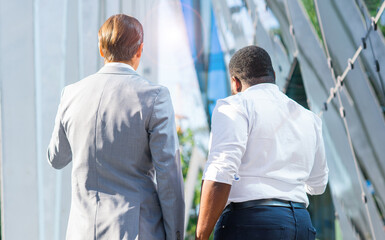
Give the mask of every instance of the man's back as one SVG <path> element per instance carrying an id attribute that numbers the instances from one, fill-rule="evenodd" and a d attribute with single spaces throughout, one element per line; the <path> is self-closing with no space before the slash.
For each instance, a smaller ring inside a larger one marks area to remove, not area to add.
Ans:
<path id="1" fill-rule="evenodd" d="M 247 46 L 235 52 L 230 61 L 229 68 L 233 96 L 218 101 L 212 115 L 211 142 L 209 155 L 203 176 L 200 211 L 196 235 L 197 239 L 207 240 L 215 224 L 214 239 L 228 240 L 239 239 L 315 239 L 315 231 L 308 212 L 306 209 L 309 203 L 306 193 L 315 194 L 322 194 L 327 184 L 328 169 L 325 157 L 321 120 L 313 113 L 305 109 L 283 94 L 275 84 L 275 74 L 269 54 L 262 48 L 255 46 Z"/>
<path id="2" fill-rule="evenodd" d="M 97 73 L 65 88 L 58 111 L 58 117 L 65 136 L 58 135 L 58 141 L 63 145 L 57 150 L 52 141 L 49 150 L 49 158 L 53 167 L 62 168 L 72 159 L 73 163 L 72 178 L 72 204 L 67 235 L 67 239 L 135 239 L 139 233 L 139 239 L 164 239 L 166 234 L 172 238 L 178 233 L 173 232 L 176 226 L 179 231 L 183 230 L 183 202 L 183 182 L 180 172 L 179 154 L 172 107 L 167 88 L 152 84 L 142 78 L 132 70 L 122 67 L 107 65 Z M 155 169 L 157 173 L 157 186 L 154 182 Z M 68 140 L 68 149 L 62 144 Z"/>
<path id="3" fill-rule="evenodd" d="M 242 158 L 238 168 L 237 179 L 233 183 L 228 202 L 238 202 L 256 199 L 267 199 L 276 198 L 291 201 L 308 203 L 305 188 L 305 184 L 316 187 L 309 179 L 316 158 L 324 158 L 323 151 L 317 150 L 318 142 L 320 141 L 321 121 L 315 114 L 305 109 L 282 93 L 275 84 L 266 83 L 253 86 L 243 92 L 225 99 L 218 102 L 217 111 L 225 111 L 233 109 L 243 116 L 246 121 L 238 121 L 238 125 L 246 123 L 245 127 L 247 136 L 247 144 Z M 327 180 L 327 175 L 316 179 L 323 187 Z M 315 166 L 313 176 L 310 180 L 314 180 L 318 166 Z M 212 135 L 218 135 L 214 125 Z M 217 150 L 213 141 L 212 146 Z M 238 135 L 243 134 L 240 130 Z M 289 193 L 286 189 L 290 189 Z"/>

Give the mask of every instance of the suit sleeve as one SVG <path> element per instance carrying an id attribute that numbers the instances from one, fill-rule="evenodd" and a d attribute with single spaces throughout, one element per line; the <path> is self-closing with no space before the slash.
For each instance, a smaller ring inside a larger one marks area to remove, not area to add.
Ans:
<path id="1" fill-rule="evenodd" d="M 62 99 L 63 101 L 64 90 L 63 90 L 61 99 L 56 116 L 54 128 L 47 152 L 47 158 L 49 163 L 52 167 L 56 169 L 60 169 L 66 166 L 72 159 L 72 153 L 69 142 L 68 140 L 61 120 L 63 112 Z"/>
<path id="2" fill-rule="evenodd" d="M 314 164 L 309 177 L 306 183 L 306 190 L 308 194 L 314 195 L 318 195 L 324 192 L 328 182 L 328 173 L 329 171 L 326 159 L 325 152 L 324 141 L 322 135 L 322 122 L 318 117 L 316 120 L 316 126 L 317 142 L 315 155 Z"/>
<path id="3" fill-rule="evenodd" d="M 176 131 L 175 117 L 169 92 L 166 88 L 162 87 L 159 92 L 154 102 L 154 106 L 151 118 L 149 124 L 149 144 L 153 162 L 156 172 L 156 178 L 159 198 L 163 216 L 164 227 L 166 234 L 166 239 L 183 239 L 184 225 L 184 200 L 183 179 L 182 174 L 178 139 Z"/>

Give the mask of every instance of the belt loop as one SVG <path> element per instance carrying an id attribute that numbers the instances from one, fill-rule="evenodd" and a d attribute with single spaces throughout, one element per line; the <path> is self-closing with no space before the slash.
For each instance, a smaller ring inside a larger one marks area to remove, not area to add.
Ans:
<path id="1" fill-rule="evenodd" d="M 223 211 L 223 213 L 230 212 L 233 210 L 233 202 L 231 202 L 231 203 L 227 205 Z"/>
<path id="2" fill-rule="evenodd" d="M 295 210 L 295 208 L 292 201 L 289 201 L 292 211 L 295 225 L 295 240 L 297 240 L 298 230 L 297 224 L 297 220 Z"/>

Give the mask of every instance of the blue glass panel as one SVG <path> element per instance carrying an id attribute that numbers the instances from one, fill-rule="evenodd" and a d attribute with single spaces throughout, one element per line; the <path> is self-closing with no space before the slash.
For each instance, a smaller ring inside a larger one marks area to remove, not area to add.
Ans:
<path id="1" fill-rule="evenodd" d="M 195 40 L 197 35 L 195 25 L 196 24 L 194 18 L 196 18 L 194 11 L 195 11 L 193 7 L 193 1 L 191 0 L 180 0 L 184 17 L 189 43 L 190 48 L 194 61 L 197 57 L 197 53 Z"/>
<path id="2" fill-rule="evenodd" d="M 211 29 L 210 52 L 209 60 L 208 77 L 207 95 L 208 97 L 208 108 L 210 117 L 218 99 L 227 97 L 229 94 L 229 83 L 224 60 L 224 55 L 221 48 L 219 39 L 218 35 L 218 31 L 214 14 L 212 9 L 211 18 Z"/>

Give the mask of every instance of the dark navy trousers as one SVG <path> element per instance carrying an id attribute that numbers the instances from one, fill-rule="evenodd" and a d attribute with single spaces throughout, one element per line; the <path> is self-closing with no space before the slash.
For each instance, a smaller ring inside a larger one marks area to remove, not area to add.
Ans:
<path id="1" fill-rule="evenodd" d="M 268 206 L 257 206 L 255 207 L 240 209 L 226 209 L 224 210 L 215 227 L 214 234 L 214 240 L 265 240 L 315 240 L 316 231 L 312 224 L 308 211 L 303 208 Z"/>

